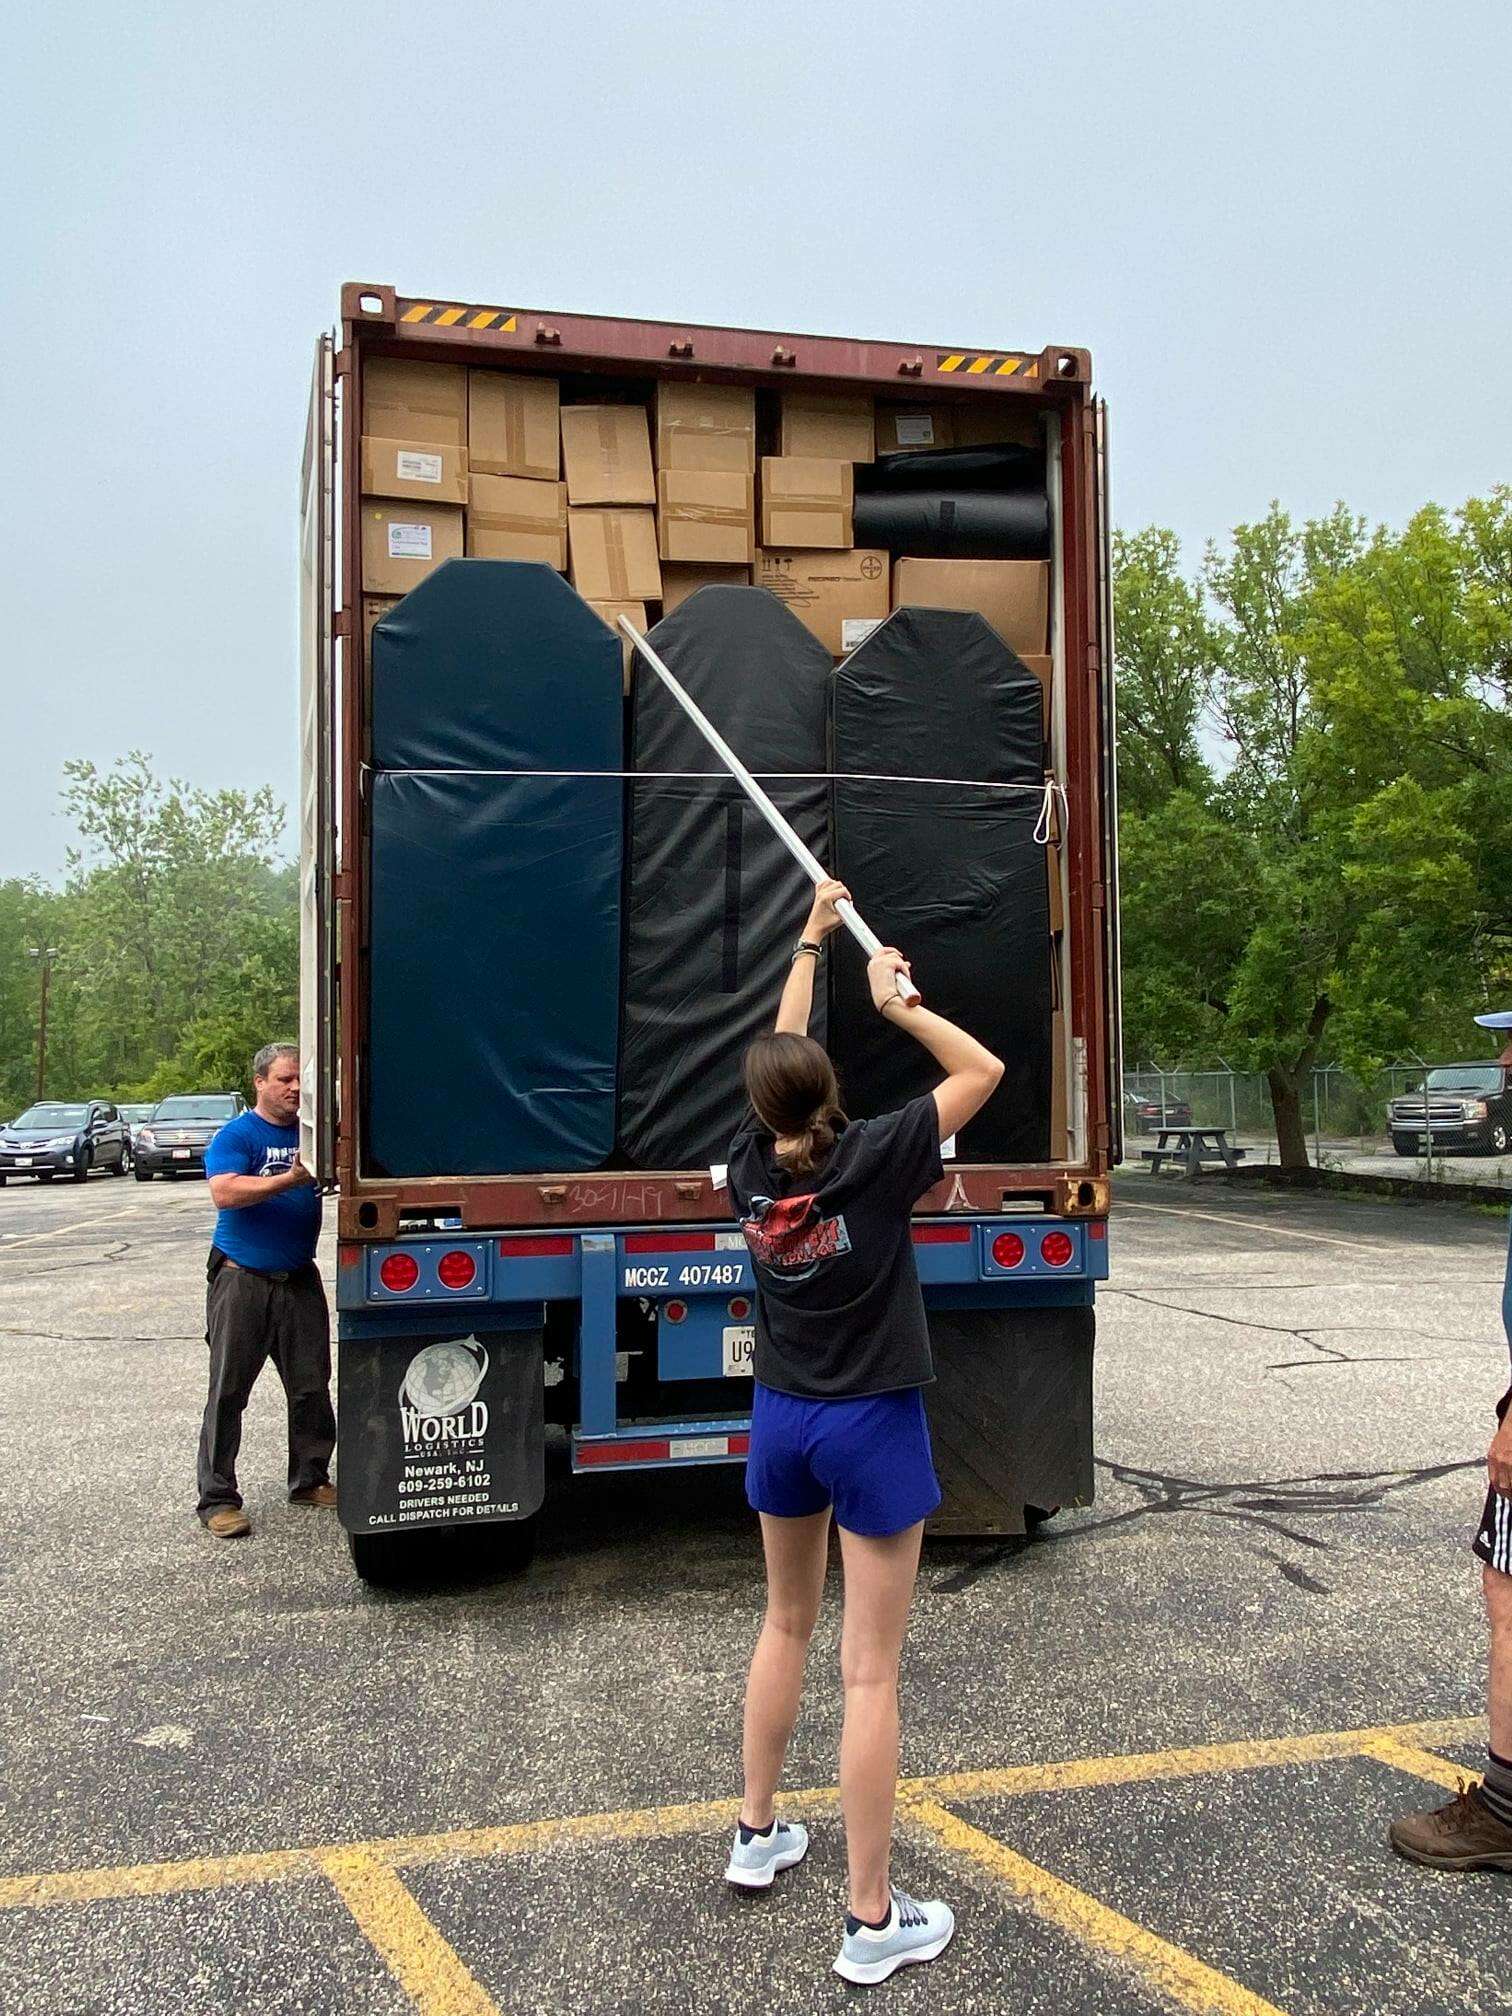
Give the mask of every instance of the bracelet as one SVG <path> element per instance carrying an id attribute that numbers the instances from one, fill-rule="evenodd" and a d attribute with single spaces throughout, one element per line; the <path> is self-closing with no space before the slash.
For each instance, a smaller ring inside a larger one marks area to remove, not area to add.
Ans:
<path id="1" fill-rule="evenodd" d="M 822 951 L 821 945 L 808 941 L 801 940 L 792 954 L 790 963 L 795 962 L 798 957 L 808 955 L 814 957 L 816 961 L 821 957 Z"/>

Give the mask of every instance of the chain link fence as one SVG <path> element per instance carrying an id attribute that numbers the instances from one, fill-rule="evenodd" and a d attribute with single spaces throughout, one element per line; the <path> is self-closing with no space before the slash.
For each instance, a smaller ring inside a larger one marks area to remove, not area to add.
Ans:
<path id="1" fill-rule="evenodd" d="M 1138 1162 L 1141 1148 L 1154 1146 L 1162 1126 L 1222 1127 L 1251 1162 L 1279 1161 L 1273 1105 L 1265 1075 L 1222 1068 L 1168 1072 L 1149 1064 L 1125 1072 L 1123 1084 L 1125 1161 Z M 1301 1091 L 1301 1112 L 1312 1162 L 1319 1167 L 1355 1167 L 1379 1157 L 1399 1159 L 1388 1124 L 1388 1102 L 1399 1097 L 1421 1099 L 1425 1073 L 1436 1067 L 1414 1057 L 1392 1063 L 1375 1075 L 1362 1079 L 1336 1065 L 1316 1068 Z M 1476 1153 L 1456 1154 L 1442 1173 L 1451 1178 L 1463 1162 L 1466 1175 L 1480 1178 L 1494 1171 L 1512 1177 L 1512 1153 L 1498 1155 L 1488 1143 Z M 1410 1152 L 1399 1163 L 1405 1175 L 1431 1157 L 1419 1139 L 1402 1137 Z M 1434 1142 L 1431 1159 L 1436 1169 L 1447 1160 L 1448 1143 Z"/>

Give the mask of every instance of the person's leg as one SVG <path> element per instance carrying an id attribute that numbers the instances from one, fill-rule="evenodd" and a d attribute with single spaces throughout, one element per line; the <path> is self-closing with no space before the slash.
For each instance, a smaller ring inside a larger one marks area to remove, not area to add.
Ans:
<path id="1" fill-rule="evenodd" d="M 826 1571 L 830 1512 L 829 1507 L 802 1518 L 760 1514 L 767 1577 L 767 1608 L 749 1670 L 744 1715 L 744 1792 L 740 1818 L 744 1825 L 763 1833 L 773 1822 L 775 1793 L 800 1703 L 806 1655 L 823 1594 Z"/>
<path id="2" fill-rule="evenodd" d="M 198 1511 L 202 1520 L 219 1507 L 239 1508 L 242 1504 L 235 1474 L 245 1405 L 268 1354 L 267 1283 L 255 1276 L 222 1264 L 207 1286 L 207 1341 L 209 1349 L 209 1387 L 199 1443 L 197 1467 Z"/>
<path id="3" fill-rule="evenodd" d="M 1502 1820 L 1512 1819 L 1512 1576 L 1486 1563 L 1483 1569 L 1483 1583 L 1490 1634 L 1488 1689 L 1489 1750 L 1487 1799 Z"/>
<path id="4" fill-rule="evenodd" d="M 864 1536 L 839 1528 L 845 1581 L 841 1657 L 844 1699 L 840 1782 L 850 1880 L 850 1908 L 855 1917 L 870 1924 L 882 1921 L 890 1910 L 889 1866 L 899 1752 L 898 1669 L 920 1554 L 923 1522 L 882 1537 Z"/>
<path id="5" fill-rule="evenodd" d="M 331 1362 L 328 1307 L 319 1274 L 312 1268 L 289 1282 L 272 1284 L 276 1317 L 273 1348 L 275 1363 L 286 1392 L 288 1407 L 288 1486 L 291 1497 L 328 1481 L 330 1459 L 335 1445 L 335 1421 L 330 1396 Z"/>

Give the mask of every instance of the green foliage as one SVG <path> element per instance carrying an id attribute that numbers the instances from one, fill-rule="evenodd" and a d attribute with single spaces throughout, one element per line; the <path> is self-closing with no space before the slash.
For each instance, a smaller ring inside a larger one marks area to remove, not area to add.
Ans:
<path id="1" fill-rule="evenodd" d="M 39 974 L 25 947 L 41 943 L 54 947 L 48 1022 L 46 1091 L 54 1097 L 153 1097 L 180 1090 L 246 1088 L 249 1057 L 263 1042 L 288 1035 L 297 1027 L 298 927 L 295 871 L 275 859 L 284 817 L 270 790 L 208 792 L 156 778 L 146 757 L 134 751 L 107 771 L 85 761 L 66 764 L 63 798 L 80 842 L 70 853 L 68 882 L 61 892 L 22 882 L 0 883 L 0 1107 L 15 1108 L 35 1092 Z"/>
<path id="2" fill-rule="evenodd" d="M 1215 1057 L 1268 1075 L 1284 1160 L 1306 1161 L 1297 1094 L 1312 1064 L 1332 1058 L 1365 1073 L 1409 1047 L 1478 1055 L 1488 1047 L 1470 1018 L 1512 980 L 1512 734 L 1506 705 L 1512 672 L 1512 493 L 1502 489 L 1453 516 L 1429 507 L 1399 532 L 1369 531 L 1343 508 L 1299 527 L 1277 506 L 1207 553 L 1198 584 L 1176 593 L 1178 557 L 1168 534 L 1147 533 L 1121 543 L 1133 576 L 1116 582 L 1120 656 L 1133 629 L 1133 686 L 1138 720 L 1146 718 L 1152 665 L 1166 669 L 1165 719 L 1204 726 L 1178 767 L 1148 760 L 1147 746 L 1120 756 L 1132 803 L 1122 827 L 1128 1052 L 1190 1063 Z"/>

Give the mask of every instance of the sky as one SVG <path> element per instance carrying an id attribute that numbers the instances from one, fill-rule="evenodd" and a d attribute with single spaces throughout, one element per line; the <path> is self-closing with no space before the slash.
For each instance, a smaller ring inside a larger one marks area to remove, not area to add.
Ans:
<path id="1" fill-rule="evenodd" d="M 1337 501 L 1388 524 L 1512 479 L 1507 111 L 1512 15 L 1504 0 L 1351 0 L 1016 4 L 941 11 L 885 0 L 536 5 L 149 1 L 132 8 L 54 0 L 11 25 L 0 87 L 0 435 L 7 452 L 8 531 L 0 544 L 0 875 L 61 875 L 69 833 L 58 799 L 64 761 L 146 750 L 161 772 L 207 787 L 271 785 L 296 806 L 296 525 L 298 469 L 311 352 L 349 278 L 433 298 L 987 348 L 1088 347 L 1110 408 L 1116 521 L 1173 526 L 1194 566 L 1205 542 L 1277 500 L 1303 516 Z"/>

